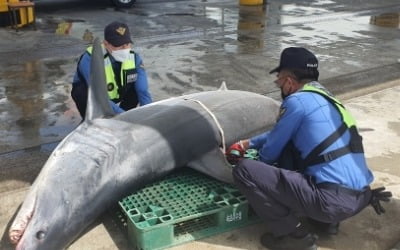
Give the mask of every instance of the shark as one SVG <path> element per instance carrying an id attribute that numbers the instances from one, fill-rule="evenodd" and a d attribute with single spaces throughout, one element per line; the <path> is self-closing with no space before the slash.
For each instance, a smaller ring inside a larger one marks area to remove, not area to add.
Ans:
<path id="1" fill-rule="evenodd" d="M 18 250 L 50 250 L 65 249 L 85 233 L 86 229 L 109 207 L 130 193 L 165 176 L 176 169 L 184 167 L 189 167 L 222 181 L 232 183 L 232 167 L 226 160 L 224 152 L 225 148 L 239 140 L 253 136 L 271 128 L 275 122 L 279 112 L 279 102 L 260 94 L 237 90 L 215 90 L 189 94 L 162 100 L 118 114 L 114 114 L 107 95 L 103 55 L 100 40 L 96 39 L 93 44 L 93 50 L 91 62 L 91 71 L 86 116 L 82 123 L 63 139 L 53 151 L 30 188 L 9 229 L 9 238 Z"/>

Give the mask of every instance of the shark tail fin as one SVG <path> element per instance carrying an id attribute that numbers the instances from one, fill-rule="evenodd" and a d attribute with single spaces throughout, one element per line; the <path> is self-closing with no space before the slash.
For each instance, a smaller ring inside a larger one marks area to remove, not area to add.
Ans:
<path id="1" fill-rule="evenodd" d="M 103 50 L 99 38 L 96 38 L 94 42 L 93 47 L 91 58 L 90 83 L 89 84 L 88 95 L 86 113 L 85 121 L 90 121 L 97 118 L 114 116 L 115 114 L 111 107 L 107 92 L 107 85 L 104 67 L 104 59 Z"/>

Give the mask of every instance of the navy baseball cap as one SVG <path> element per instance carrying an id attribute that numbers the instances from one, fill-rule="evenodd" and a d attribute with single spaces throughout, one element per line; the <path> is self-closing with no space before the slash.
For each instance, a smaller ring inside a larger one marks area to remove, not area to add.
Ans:
<path id="1" fill-rule="evenodd" d="M 124 23 L 118 22 L 119 21 L 114 21 L 106 26 L 104 30 L 104 39 L 109 43 L 115 47 L 119 47 L 125 44 L 132 43 L 128 26 Z"/>
<path id="2" fill-rule="evenodd" d="M 281 54 L 279 66 L 269 72 L 271 74 L 276 72 L 280 72 L 283 69 L 289 69 L 314 70 L 318 70 L 318 61 L 316 57 L 313 53 L 306 49 L 301 47 L 288 47 L 283 50 Z"/>

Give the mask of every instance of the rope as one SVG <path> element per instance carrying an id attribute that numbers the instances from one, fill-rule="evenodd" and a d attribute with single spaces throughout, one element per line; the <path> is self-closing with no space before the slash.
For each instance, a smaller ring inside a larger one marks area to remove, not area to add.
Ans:
<path id="1" fill-rule="evenodd" d="M 221 136 L 222 150 L 224 154 L 226 149 L 225 146 L 225 139 L 224 132 L 219 122 L 216 117 L 209 108 L 206 107 L 201 101 L 194 99 L 188 98 L 184 98 L 184 100 L 187 100 L 195 102 L 198 104 L 211 116 L 215 123 L 218 129 Z"/>

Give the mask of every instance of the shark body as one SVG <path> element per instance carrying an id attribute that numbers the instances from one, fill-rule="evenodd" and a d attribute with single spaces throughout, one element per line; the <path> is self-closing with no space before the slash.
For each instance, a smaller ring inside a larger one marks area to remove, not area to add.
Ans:
<path id="1" fill-rule="evenodd" d="M 269 129 L 275 122 L 279 108 L 279 103 L 270 98 L 250 92 L 232 90 L 203 92 L 167 99 L 134 109 L 118 115 L 114 114 L 109 104 L 106 89 L 103 60 L 100 42 L 95 40 L 92 58 L 92 71 L 86 116 L 84 122 L 68 135 L 54 150 L 33 184 L 9 230 L 10 240 L 16 244 L 16 249 L 25 250 L 37 249 L 46 250 L 65 249 L 84 232 L 91 223 L 111 205 L 133 191 L 166 175 L 178 167 L 191 167 L 208 175 L 226 182 L 232 182 L 231 167 L 224 157 L 223 148 L 240 139 L 247 138 Z"/>

